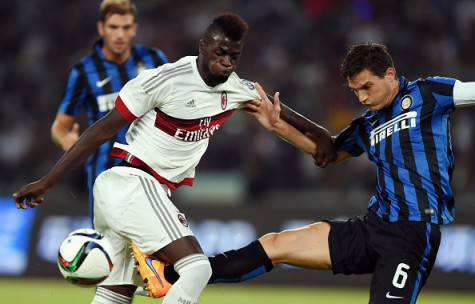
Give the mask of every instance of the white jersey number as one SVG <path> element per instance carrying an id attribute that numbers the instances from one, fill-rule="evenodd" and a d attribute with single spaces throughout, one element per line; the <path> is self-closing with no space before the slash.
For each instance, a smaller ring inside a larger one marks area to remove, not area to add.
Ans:
<path id="1" fill-rule="evenodd" d="M 401 289 L 404 288 L 408 276 L 407 272 L 410 268 L 410 266 L 404 263 L 400 263 L 397 267 L 395 274 L 392 281 L 393 286 L 394 286 Z"/>

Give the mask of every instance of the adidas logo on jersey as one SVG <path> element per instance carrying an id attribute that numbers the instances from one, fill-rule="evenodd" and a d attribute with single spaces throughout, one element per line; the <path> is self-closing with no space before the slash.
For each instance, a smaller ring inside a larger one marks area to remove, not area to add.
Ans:
<path id="1" fill-rule="evenodd" d="M 196 107 L 194 99 L 191 99 L 191 100 L 185 103 L 185 107 L 194 108 Z"/>
<path id="2" fill-rule="evenodd" d="M 398 132 L 402 130 L 416 127 L 416 123 L 417 111 L 412 111 L 410 112 L 404 113 L 394 118 L 380 126 L 371 131 L 370 138 L 371 146 L 373 146 L 383 140 L 383 139 L 391 137 L 391 135 Z"/>

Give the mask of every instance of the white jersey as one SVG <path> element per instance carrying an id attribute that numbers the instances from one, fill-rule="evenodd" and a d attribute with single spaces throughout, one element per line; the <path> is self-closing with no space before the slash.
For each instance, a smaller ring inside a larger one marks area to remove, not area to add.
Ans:
<path id="1" fill-rule="evenodd" d="M 132 123 L 126 135 L 127 144 L 114 143 L 112 156 L 123 158 L 130 163 L 144 168 L 162 183 L 173 189 L 183 184 L 192 185 L 196 167 L 207 148 L 209 138 L 217 132 L 237 107 L 238 109 L 243 102 L 260 98 L 253 83 L 239 78 L 236 73 L 232 73 L 227 81 L 214 87 L 208 86 L 201 77 L 197 68 L 197 56 L 187 56 L 174 63 L 165 64 L 155 69 L 144 71 L 125 85 L 120 92 L 116 102 L 116 108 L 126 120 Z"/>

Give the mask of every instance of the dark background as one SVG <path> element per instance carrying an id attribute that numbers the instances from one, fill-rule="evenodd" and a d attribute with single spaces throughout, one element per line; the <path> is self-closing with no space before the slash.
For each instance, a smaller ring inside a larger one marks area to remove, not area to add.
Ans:
<path id="1" fill-rule="evenodd" d="M 475 81 L 475 1 L 455 0 L 372 1 L 368 0 L 291 0 L 151 1 L 135 1 L 139 11 L 139 31 L 135 42 L 161 48 L 172 61 L 187 55 L 196 55 L 199 37 L 213 16 L 224 10 L 236 11 L 248 21 L 250 28 L 238 73 L 241 77 L 262 83 L 270 93 L 279 90 L 285 103 L 336 133 L 364 110 L 345 86 L 339 74 L 339 66 L 348 46 L 353 43 L 371 41 L 385 43 L 393 56 L 398 72 L 412 80 L 431 75 L 442 75 L 466 81 Z M 323 170 L 313 167 L 312 159 L 262 129 L 244 114 L 237 114 L 211 141 L 209 150 L 198 167 L 196 187 L 177 191 L 175 199 L 194 221 L 209 252 L 229 247 L 235 247 L 266 232 L 283 229 L 289 220 L 299 220 L 298 224 L 323 218 L 364 214 L 367 202 L 375 185 L 374 169 L 364 156 Z M 50 141 L 50 127 L 56 113 L 69 70 L 74 64 L 91 51 L 95 40 L 99 1 L 32 0 L 32 1 L 0 1 L 0 93 L 0 195 L 6 198 L 21 185 L 43 175 L 62 154 Z M 86 225 L 87 191 L 83 167 L 79 168 L 51 191 L 47 204 L 38 210 L 28 226 L 16 210 L 0 211 L 1 260 L 10 261 L 13 248 L 30 253 L 4 265 L 20 265 L 15 273 L 23 275 L 59 275 L 40 255 L 54 253 L 60 240 L 72 229 Z M 428 284 L 434 288 L 467 288 L 475 286 L 475 204 L 474 200 L 475 174 L 475 108 L 463 108 L 452 114 L 452 132 L 456 163 L 453 183 L 458 207 L 456 226 L 450 225 L 439 256 L 438 267 Z M 305 271 L 291 278 L 294 283 L 332 283 L 366 279 L 334 277 L 330 274 Z M 283 274 L 262 278 L 267 282 L 289 283 Z M 229 226 L 230 219 L 252 223 L 253 234 L 247 233 L 248 225 Z M 207 225 L 212 219 L 217 226 Z M 6 275 L 14 273 L 0 270 Z"/>

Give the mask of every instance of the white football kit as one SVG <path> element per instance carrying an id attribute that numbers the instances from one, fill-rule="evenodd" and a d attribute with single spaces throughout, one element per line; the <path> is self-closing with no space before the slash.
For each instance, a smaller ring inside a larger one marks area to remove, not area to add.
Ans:
<path id="1" fill-rule="evenodd" d="M 184 216 L 169 199 L 169 189 L 175 189 L 182 185 L 192 185 L 196 167 L 207 148 L 210 137 L 218 131 L 235 110 L 244 102 L 260 98 L 253 83 L 239 78 L 236 73 L 231 74 L 227 81 L 214 87 L 208 86 L 201 77 L 197 68 L 197 56 L 187 56 L 173 63 L 163 65 L 155 69 L 144 71 L 125 85 L 120 92 L 116 102 L 116 109 L 131 125 L 126 135 L 127 144 L 115 143 L 111 154 L 136 167 L 116 166 L 106 171 L 97 177 L 94 187 L 94 222 L 95 228 L 109 238 L 114 248 L 113 259 L 114 266 L 111 274 L 102 284 L 107 285 L 134 284 L 133 275 L 134 264 L 128 248 L 129 241 L 134 242 L 143 252 L 150 254 L 157 251 L 173 241 L 186 236 L 193 235 Z"/>

